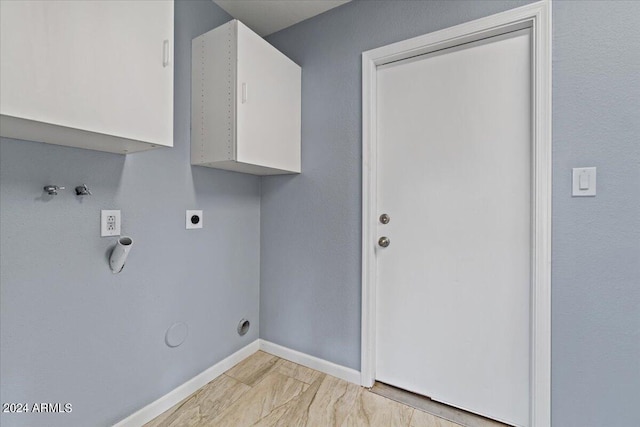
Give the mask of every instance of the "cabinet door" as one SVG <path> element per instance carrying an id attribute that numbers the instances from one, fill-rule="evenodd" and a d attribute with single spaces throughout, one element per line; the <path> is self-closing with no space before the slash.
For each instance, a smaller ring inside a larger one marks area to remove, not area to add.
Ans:
<path id="1" fill-rule="evenodd" d="M 42 122 L 168 146 L 173 146 L 173 66 L 171 52 L 173 41 L 173 1 L 2 1 L 0 17 L 2 61 L 0 67 L 2 95 L 0 109 L 2 114 Z"/>
<path id="2" fill-rule="evenodd" d="M 300 67 L 238 21 L 237 50 L 237 137 L 236 158 L 238 162 L 253 164 L 290 172 L 300 172 L 301 71 Z"/>

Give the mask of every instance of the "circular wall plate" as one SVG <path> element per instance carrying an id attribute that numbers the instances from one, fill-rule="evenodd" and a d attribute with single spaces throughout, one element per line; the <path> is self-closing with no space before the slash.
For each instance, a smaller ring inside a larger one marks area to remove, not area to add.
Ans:
<path id="1" fill-rule="evenodd" d="M 166 332 L 165 339 L 166 345 L 173 348 L 180 346 L 186 339 L 188 335 L 188 325 L 183 322 L 177 322 L 168 328 Z"/>

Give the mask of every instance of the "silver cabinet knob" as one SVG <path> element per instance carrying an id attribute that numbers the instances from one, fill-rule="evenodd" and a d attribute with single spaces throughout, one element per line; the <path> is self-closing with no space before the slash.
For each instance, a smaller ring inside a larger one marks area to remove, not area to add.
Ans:
<path id="1" fill-rule="evenodd" d="M 388 224 L 390 221 L 390 217 L 387 213 L 380 215 L 379 219 L 380 223 L 384 224 Z"/>
<path id="2" fill-rule="evenodd" d="M 388 237 L 384 236 L 382 237 L 380 237 L 378 241 L 379 246 L 383 247 L 384 248 L 388 247 L 390 243 L 390 239 Z"/>

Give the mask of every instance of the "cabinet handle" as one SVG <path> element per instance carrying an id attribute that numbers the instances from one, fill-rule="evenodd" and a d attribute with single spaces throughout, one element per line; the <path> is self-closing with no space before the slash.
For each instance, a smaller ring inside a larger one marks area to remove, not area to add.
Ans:
<path id="1" fill-rule="evenodd" d="M 163 61 L 162 63 L 163 67 L 167 67 L 169 64 L 169 40 L 164 40 L 163 43 Z"/>
<path id="2" fill-rule="evenodd" d="M 242 103 L 246 103 L 248 99 L 248 84 L 246 83 L 242 83 Z"/>

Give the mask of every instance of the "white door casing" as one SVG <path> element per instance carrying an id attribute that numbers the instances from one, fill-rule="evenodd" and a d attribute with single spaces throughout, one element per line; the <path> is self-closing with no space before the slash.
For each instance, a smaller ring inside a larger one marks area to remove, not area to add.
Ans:
<path id="1" fill-rule="evenodd" d="M 537 427 L 550 425 L 550 271 L 551 249 L 551 36 L 551 5 L 547 0 L 526 6 L 363 53 L 363 247 L 362 294 L 362 385 L 369 387 L 375 380 L 376 279 L 377 263 L 375 249 L 378 236 L 377 185 L 377 74 L 379 66 L 392 62 L 525 28 L 531 28 L 532 40 L 532 90 L 531 121 L 532 125 L 531 274 L 530 322 L 531 326 L 530 345 L 530 425 Z"/>

